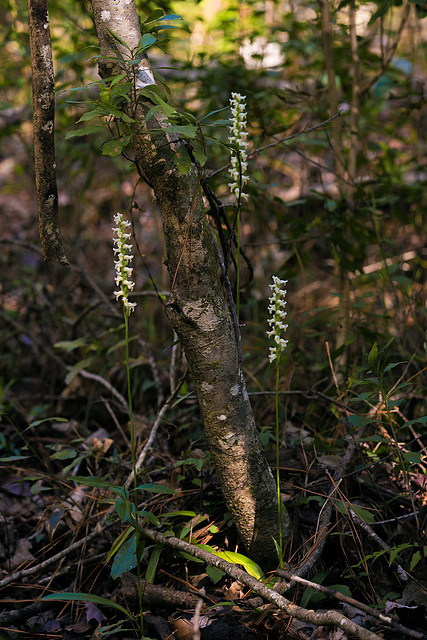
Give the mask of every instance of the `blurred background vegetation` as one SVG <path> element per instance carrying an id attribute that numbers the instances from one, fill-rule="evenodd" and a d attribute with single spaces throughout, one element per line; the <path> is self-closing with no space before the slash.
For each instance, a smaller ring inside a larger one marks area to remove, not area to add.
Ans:
<path id="1" fill-rule="evenodd" d="M 411 363 L 415 374 L 425 362 L 426 171 L 426 140 L 427 108 L 425 104 L 426 32 L 422 7 L 392 2 L 362 3 L 341 2 L 331 11 L 330 29 L 333 45 L 333 69 L 341 118 L 316 130 L 255 153 L 262 147 L 323 122 L 333 115 L 328 94 L 327 57 L 322 37 L 320 4 L 313 2 L 238 2 L 207 0 L 201 2 L 137 3 L 142 16 L 159 6 L 167 13 L 180 14 L 192 32 L 174 30 L 165 53 L 156 48 L 149 53 L 153 68 L 164 77 L 171 90 L 170 102 L 201 117 L 227 105 L 232 90 L 247 95 L 251 156 L 249 194 L 242 217 L 242 243 L 253 270 L 253 279 L 242 262 L 242 332 L 248 380 L 257 391 L 271 387 L 265 332 L 267 285 L 273 273 L 289 279 L 289 347 L 283 373 L 283 390 L 327 385 L 332 378 L 325 343 L 329 343 L 333 362 L 340 368 L 343 394 L 375 341 Z M 137 182 L 136 172 L 127 159 L 101 155 L 109 133 L 64 139 L 97 92 L 97 39 L 88 2 L 50 2 L 50 16 L 57 87 L 56 141 L 61 225 L 73 268 L 67 271 L 41 262 L 38 246 L 31 135 L 31 75 L 26 10 L 22 3 L 8 2 L 1 8 L 1 63 L 0 67 L 2 256 L 1 301 L 3 324 L 1 367 L 4 384 L 13 378 L 15 391 L 39 379 L 51 395 L 62 392 L 63 377 L 43 346 L 82 337 L 86 343 L 66 357 L 69 364 L 90 355 L 92 368 L 108 375 L 115 359 L 102 357 L 118 337 L 107 332 L 111 320 L 93 288 L 95 284 L 111 300 L 113 270 L 110 237 L 111 217 L 118 209 L 126 212 L 134 201 L 135 232 L 144 258 L 138 269 L 138 310 L 133 329 L 151 345 L 162 366 L 168 367 L 168 347 L 174 340 L 163 314 L 161 301 L 151 295 L 154 280 L 159 290 L 168 289 L 160 218 L 147 186 Z M 228 163 L 226 148 L 207 140 L 208 171 L 215 171 Z M 221 171 L 209 182 L 226 204 L 232 204 L 227 185 L 227 171 Z M 356 57 L 351 43 L 353 17 L 357 48 L 358 116 L 352 121 Z M 333 127 L 339 132 L 343 156 L 337 160 Z M 217 138 L 226 140 L 226 130 L 211 131 Z M 136 381 L 144 362 L 136 362 Z M 44 402 L 33 394 L 34 405 Z M 323 426 L 317 419 L 315 431 Z"/>
<path id="2" fill-rule="evenodd" d="M 381 394 L 366 397 L 367 355 L 376 341 L 386 360 L 397 365 L 387 373 L 388 391 L 398 381 L 407 385 L 396 392 L 391 406 L 398 426 L 425 415 L 426 317 L 427 112 L 425 83 L 427 74 L 425 4 L 387 0 L 377 2 L 334 2 L 327 27 L 322 27 L 322 4 L 305 0 L 250 1 L 204 0 L 197 2 L 136 2 L 142 16 L 160 6 L 166 13 L 179 14 L 191 31 L 174 30 L 164 52 L 154 48 L 148 53 L 153 67 L 171 87 L 170 103 L 201 118 L 212 110 L 227 107 L 232 90 L 247 96 L 250 163 L 249 197 L 242 209 L 242 245 L 251 268 L 242 260 L 240 315 L 246 377 L 265 446 L 272 439 L 274 411 L 274 370 L 268 365 L 267 302 L 272 273 L 288 280 L 288 347 L 284 355 L 281 375 L 283 439 L 338 453 L 348 427 L 335 400 L 373 416 L 372 434 L 381 428 Z M 82 0 L 52 0 L 49 4 L 57 88 L 56 136 L 60 219 L 71 268 L 43 263 L 38 235 L 32 145 L 31 73 L 26 10 L 23 3 L 7 0 L 0 8 L 0 197 L 1 220 L 0 337 L 1 406 L 6 413 L 0 447 L 4 456 L 19 453 L 21 443 L 8 420 L 25 429 L 31 421 L 58 414 L 73 422 L 75 433 L 85 437 L 100 428 L 117 433 L 105 400 L 115 400 L 98 380 L 77 375 L 81 368 L 108 381 L 124 395 L 126 387 L 120 311 L 113 303 L 112 214 L 131 211 L 140 252 L 135 261 L 137 310 L 131 321 L 134 408 L 141 417 L 139 436 L 142 443 L 162 397 L 168 394 L 172 355 L 176 378 L 186 369 L 155 288 L 167 295 L 168 285 L 160 216 L 150 191 L 127 158 L 102 154 L 110 131 L 65 139 L 97 93 L 97 40 L 89 2 Z M 179 456 L 203 437 L 194 400 L 189 380 L 182 392 L 183 401 L 171 412 L 159 435 L 158 456 Z M 210 182 L 232 221 L 235 206 L 227 188 L 228 149 L 207 139 L 207 172 L 213 172 Z M 415 490 L 425 496 L 425 468 L 420 457 L 411 472 L 418 478 Z M 334 114 L 334 90 L 341 116 L 320 127 Z M 414 439 L 409 427 L 398 434 L 403 443 Z M 226 142 L 227 130 L 211 130 L 213 136 Z M 383 449 L 397 453 L 392 436 Z M 373 459 L 382 452 L 374 447 L 364 452 Z M 126 440 L 115 446 L 126 456 Z M 414 448 L 421 453 L 422 430 Z M 40 430 L 48 442 L 53 432 Z"/>

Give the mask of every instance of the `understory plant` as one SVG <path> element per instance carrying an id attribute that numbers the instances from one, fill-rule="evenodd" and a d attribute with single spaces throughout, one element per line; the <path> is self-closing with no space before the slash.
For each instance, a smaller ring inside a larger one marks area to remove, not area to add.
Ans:
<path id="1" fill-rule="evenodd" d="M 248 135 L 246 128 L 247 123 L 246 102 L 246 96 L 233 92 L 230 99 L 231 116 L 230 135 L 228 139 L 231 145 L 231 165 L 228 170 L 231 176 L 232 182 L 228 184 L 230 190 L 235 196 L 237 203 L 237 210 L 235 216 L 235 222 L 237 239 L 236 278 L 236 306 L 238 319 L 240 312 L 240 265 L 241 243 L 241 208 L 242 200 L 248 198 L 248 194 L 243 192 L 243 188 L 250 178 L 246 173 L 248 164 L 247 161 L 247 151 L 248 143 L 246 139 Z"/>
<path id="2" fill-rule="evenodd" d="M 277 549 L 279 558 L 280 568 L 283 568 L 283 539 L 282 516 L 282 502 L 280 488 L 280 467 L 279 463 L 280 443 L 279 408 L 279 387 L 281 354 L 288 344 L 288 340 L 286 340 L 282 337 L 289 326 L 284 322 L 287 315 L 285 308 L 287 304 L 286 298 L 287 291 L 284 287 L 287 285 L 287 280 L 282 280 L 274 275 L 273 278 L 273 284 L 269 285 L 272 290 L 272 295 L 270 296 L 268 310 L 271 315 L 267 321 L 270 326 L 267 336 L 274 341 L 274 345 L 269 347 L 269 359 L 270 363 L 276 362 L 275 373 L 275 421 L 276 443 L 276 475 L 277 491 L 279 534 L 279 543 L 275 542 Z"/>

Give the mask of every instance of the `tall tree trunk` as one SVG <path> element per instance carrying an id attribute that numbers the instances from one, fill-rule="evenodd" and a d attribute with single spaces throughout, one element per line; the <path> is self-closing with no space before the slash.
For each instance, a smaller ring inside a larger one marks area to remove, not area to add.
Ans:
<path id="1" fill-rule="evenodd" d="M 182 343 L 198 399 L 203 423 L 213 461 L 220 481 L 225 501 L 248 553 L 265 567 L 277 562 L 273 537 L 278 540 L 279 535 L 276 485 L 260 443 L 239 359 L 236 335 L 220 283 L 214 250 L 205 213 L 198 169 L 194 163 L 187 175 L 183 176 L 176 167 L 174 156 L 182 143 L 178 136 L 168 134 L 168 126 L 162 113 L 145 121 L 145 115 L 153 104 L 140 98 L 133 106 L 132 116 L 138 121 L 138 130 L 135 136 L 135 160 L 141 174 L 153 188 L 162 214 L 167 253 L 167 262 L 171 283 L 171 295 L 166 308 L 168 316 Z M 127 0 L 92 0 L 101 51 L 108 56 L 114 55 L 123 62 L 100 59 L 100 77 L 109 77 L 123 71 L 128 53 L 111 34 L 108 28 L 121 38 L 134 51 L 141 37 L 134 3 Z M 145 86 L 150 74 L 148 60 L 143 60 L 137 72 L 137 86 Z M 283 536 L 288 536 L 290 525 L 288 513 L 283 509 Z"/>

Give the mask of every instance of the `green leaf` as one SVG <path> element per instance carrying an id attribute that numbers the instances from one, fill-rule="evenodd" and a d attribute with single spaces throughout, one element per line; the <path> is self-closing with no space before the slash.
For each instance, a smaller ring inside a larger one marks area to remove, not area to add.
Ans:
<path id="1" fill-rule="evenodd" d="M 369 524 L 375 523 L 375 518 L 373 514 L 369 511 L 363 508 L 358 505 L 355 505 L 351 503 L 345 503 L 345 504 L 341 501 L 337 501 L 336 507 L 343 515 L 347 515 L 350 509 L 355 512 L 357 516 L 358 516 L 365 522 Z"/>
<path id="2" fill-rule="evenodd" d="M 71 476 L 69 479 L 83 485 L 90 486 L 98 488 L 112 488 L 116 489 L 117 487 L 112 483 L 104 480 L 95 476 L 90 476 L 86 477 L 82 476 Z"/>
<path id="3" fill-rule="evenodd" d="M 50 456 L 51 459 L 56 459 L 63 460 L 68 459 L 75 458 L 77 455 L 76 451 L 71 449 L 65 449 L 55 453 Z"/>
<path id="4" fill-rule="evenodd" d="M 163 10 L 159 9 L 155 9 L 146 19 L 141 22 L 144 26 L 144 27 L 151 23 L 159 20 L 160 18 L 165 17 Z"/>
<path id="5" fill-rule="evenodd" d="M 207 156 L 203 153 L 201 149 L 197 148 L 194 148 L 193 151 L 194 156 L 202 167 L 204 166 L 207 160 Z"/>
<path id="6" fill-rule="evenodd" d="M 135 509 L 135 505 L 128 500 L 124 500 L 120 496 L 116 501 L 115 505 L 116 511 L 120 519 L 124 523 L 129 521 L 132 514 Z"/>
<path id="7" fill-rule="evenodd" d="M 408 461 L 412 464 L 420 464 L 422 461 L 422 453 L 420 452 L 414 452 L 410 451 L 406 452 L 402 452 L 402 458 Z"/>
<path id="8" fill-rule="evenodd" d="M 147 520 L 152 524 L 158 527 L 161 523 L 159 519 L 152 513 L 148 511 L 142 510 L 137 512 L 138 514 Z"/>
<path id="9" fill-rule="evenodd" d="M 405 360 L 400 362 L 392 363 L 388 365 L 384 368 L 384 373 L 385 373 L 390 370 L 402 364 L 406 364 Z"/>
<path id="10" fill-rule="evenodd" d="M 125 136 L 120 138 L 108 141 L 102 145 L 102 155 L 106 155 L 111 157 L 115 157 L 121 154 L 124 148 L 128 147 L 130 140 L 130 136 Z"/>
<path id="11" fill-rule="evenodd" d="M 357 439 L 357 442 L 366 442 L 370 441 L 375 442 L 389 442 L 384 437 L 377 435 L 373 435 L 363 438 Z"/>
<path id="12" fill-rule="evenodd" d="M 378 372 L 378 347 L 377 342 L 375 342 L 369 353 L 367 358 L 370 369 L 373 374 L 377 374 Z"/>
<path id="13" fill-rule="evenodd" d="M 53 421 L 58 422 L 68 422 L 68 419 L 67 419 L 60 417 L 50 417 L 44 419 L 36 420 L 31 422 L 30 427 L 35 427 L 45 422 L 49 422 Z"/>
<path id="14" fill-rule="evenodd" d="M 176 492 L 176 490 L 170 487 L 164 486 L 165 485 L 151 484 L 144 484 L 137 487 L 137 490 L 142 490 L 151 492 L 155 493 L 166 494 L 174 495 Z"/>
<path id="15" fill-rule="evenodd" d="M 117 579 L 124 573 L 136 567 L 137 563 L 136 550 L 135 531 L 130 538 L 124 542 L 116 554 L 111 569 L 110 574 L 113 579 Z"/>
<path id="16" fill-rule="evenodd" d="M 301 599 L 300 606 L 306 609 L 311 601 L 317 601 L 320 599 L 324 599 L 326 596 L 322 594 L 312 587 L 307 587 L 309 588 L 305 589 L 303 595 Z M 329 573 L 325 571 L 326 572 L 320 572 L 311 580 L 315 583 L 321 585 Z"/>
<path id="17" fill-rule="evenodd" d="M 413 419 L 404 423 L 402 426 L 402 428 L 408 426 L 419 423 L 422 424 L 426 423 L 427 421 L 427 416 L 424 416 L 419 418 Z"/>
<path id="18" fill-rule="evenodd" d="M 221 119 L 216 121 L 210 125 L 208 126 L 230 126 L 231 122 L 229 119 Z"/>
<path id="19" fill-rule="evenodd" d="M 377 10 L 371 17 L 368 23 L 368 26 L 370 26 L 379 18 L 384 16 L 388 11 L 392 5 L 393 4 L 392 0 L 382 0 L 379 5 Z"/>
<path id="20" fill-rule="evenodd" d="M 155 116 L 160 110 L 160 106 L 158 105 L 154 105 L 156 106 L 151 107 L 147 113 L 145 117 L 145 119 L 146 121 L 153 116 Z"/>
<path id="21" fill-rule="evenodd" d="M 351 426 L 358 428 L 365 425 L 372 423 L 373 419 L 372 417 L 368 417 L 351 414 L 347 419 Z"/>
<path id="22" fill-rule="evenodd" d="M 200 544 L 196 544 L 196 546 L 209 552 L 233 564 L 237 564 L 242 565 L 249 575 L 254 577 L 259 580 L 261 580 L 264 574 L 260 567 L 253 561 L 249 558 L 239 553 L 228 551 L 217 551 L 211 547 L 207 545 Z"/>
<path id="23" fill-rule="evenodd" d="M 107 28 L 107 29 L 114 38 L 117 41 L 128 50 L 130 50 L 128 45 L 127 44 L 119 35 L 114 32 L 108 27 Z"/>
<path id="24" fill-rule="evenodd" d="M 141 38 L 138 44 L 137 51 L 138 49 L 138 51 L 147 49 L 154 44 L 157 40 L 157 38 L 151 34 L 149 33 L 145 33 Z"/>
<path id="25" fill-rule="evenodd" d="M 352 593 L 348 587 L 348 586 L 341 584 L 338 584 L 334 585 L 330 585 L 328 588 L 334 591 L 341 593 L 346 596 L 351 597 L 352 597 Z"/>
<path id="26" fill-rule="evenodd" d="M 421 556 L 420 551 L 416 551 L 411 558 L 410 567 L 411 572 L 419 562 L 421 560 Z"/>
<path id="27" fill-rule="evenodd" d="M 172 511 L 174 512 L 169 512 L 163 515 L 167 518 L 179 516 L 191 517 L 195 517 L 197 515 L 196 512 L 192 511 Z"/>
<path id="28" fill-rule="evenodd" d="M 83 347 L 83 348 L 87 346 L 87 339 L 85 338 L 78 338 L 78 339 L 70 341 L 60 341 L 53 344 L 54 348 L 60 348 L 65 350 L 68 352 L 78 348 Z"/>
<path id="29" fill-rule="evenodd" d="M 175 133 L 187 138 L 194 139 L 197 134 L 197 127 L 193 125 L 172 125 L 167 128 L 167 133 Z"/>
<path id="30" fill-rule="evenodd" d="M 155 577 L 159 560 L 161 554 L 163 549 L 159 546 L 155 546 L 152 550 L 148 564 L 145 577 L 146 582 L 153 585 Z"/>
<path id="31" fill-rule="evenodd" d="M 174 14 L 169 14 L 161 17 L 158 21 L 175 20 L 182 20 L 182 17 L 178 15 Z"/>
<path id="32" fill-rule="evenodd" d="M 113 87 L 122 80 L 128 77 L 126 73 L 121 73 L 123 74 L 119 74 L 113 77 L 109 85 L 110 91 L 112 87 Z"/>
<path id="33" fill-rule="evenodd" d="M 201 122 L 207 118 L 215 114 L 226 110 L 230 108 L 227 106 L 225 107 L 211 111 L 202 118 L 201 118 L 200 122 Z M 222 122 L 227 122 L 228 125 L 230 125 L 231 121 L 229 120 L 228 120 Z"/>
<path id="34" fill-rule="evenodd" d="M 154 85 L 150 85 L 149 89 L 146 87 L 140 90 L 140 95 L 146 97 L 153 102 L 161 106 L 163 110 L 168 118 L 172 117 L 177 113 L 176 109 L 172 107 L 160 96 Z M 163 129 L 157 130 L 163 132 Z"/>
<path id="35" fill-rule="evenodd" d="M 71 600 L 89 602 L 113 608 L 120 611 L 125 614 L 128 618 L 132 619 L 132 615 L 122 606 L 108 599 L 87 593 L 61 592 L 63 593 L 50 594 L 40 599 L 44 601 L 67 601 Z"/>
<path id="36" fill-rule="evenodd" d="M 12 462 L 20 460 L 28 459 L 31 456 L 19 456 L 15 455 L 17 456 L 1 457 L 0 458 L 0 462 L 4 462 L 4 463 L 8 462 Z"/>
<path id="37" fill-rule="evenodd" d="M 76 137 L 80 137 L 85 136 L 89 134 L 96 133 L 104 130 L 104 125 L 91 125 L 89 126 L 80 128 L 80 129 L 72 131 L 68 131 L 65 136 L 66 140 Z"/>
<path id="38" fill-rule="evenodd" d="M 88 121 L 106 114 L 106 109 L 96 109 L 94 110 L 88 111 L 83 114 L 77 122 L 77 124 L 83 122 Z"/>
<path id="39" fill-rule="evenodd" d="M 186 175 L 189 171 L 191 167 L 191 159 L 187 150 L 184 145 L 181 145 L 174 155 L 174 160 L 177 167 L 179 171 L 182 175 Z"/>
<path id="40" fill-rule="evenodd" d="M 206 572 L 211 581 L 215 584 L 217 584 L 222 578 L 222 577 L 226 575 L 225 573 L 216 567 L 208 565 L 207 564 L 206 571 Z"/>

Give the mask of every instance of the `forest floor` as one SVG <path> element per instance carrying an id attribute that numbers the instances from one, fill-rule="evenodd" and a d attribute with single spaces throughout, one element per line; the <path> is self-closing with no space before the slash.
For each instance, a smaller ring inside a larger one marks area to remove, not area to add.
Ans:
<path id="1" fill-rule="evenodd" d="M 292 519 L 292 535 L 285 543 L 286 570 L 291 573 L 303 567 L 309 586 L 273 569 L 259 581 L 320 618 L 303 619 L 279 607 L 239 579 L 181 549 L 159 543 L 143 533 L 152 529 L 193 545 L 207 545 L 216 552 L 228 552 L 227 560 L 259 578 L 258 569 L 246 556 L 224 503 L 201 426 L 184 358 L 163 314 L 163 299 L 152 290 L 152 277 L 161 293 L 167 292 L 166 270 L 157 256 L 163 254 L 160 225 L 151 198 L 142 186 L 133 194 L 134 175 L 128 173 L 118 185 L 111 163 L 100 160 L 95 174 L 102 177 L 85 192 L 83 175 L 76 170 L 75 182 L 59 185 L 67 246 L 71 247 L 70 270 L 43 262 L 39 244 L 28 150 L 14 139 L 1 170 L 3 185 L 0 204 L 3 211 L 0 304 L 1 321 L 0 384 L 0 638 L 126 639 L 137 638 L 138 597 L 130 496 L 124 489 L 132 467 L 121 310 L 114 302 L 110 218 L 130 197 L 144 204 L 134 211 L 142 263 L 137 284 L 138 309 L 131 321 L 131 369 L 137 457 L 144 451 L 144 460 L 140 470 L 138 502 L 145 515 L 140 544 L 144 638 L 194 640 L 275 639 L 427 638 L 427 572 L 426 541 L 427 495 L 423 369 L 395 359 L 388 370 L 393 372 L 387 404 L 367 386 L 345 387 L 328 364 L 301 371 L 310 351 L 295 328 L 292 365 L 281 376 L 283 437 L 279 460 L 282 496 Z M 265 328 L 259 300 L 248 296 L 244 340 L 247 381 L 262 438 L 273 473 L 277 470 L 273 431 L 275 405 L 265 343 Z M 326 316 L 334 307 L 330 268 L 320 261 L 313 269 L 314 276 L 292 298 L 297 326 L 322 291 Z M 331 611 L 346 617 L 372 636 L 356 635 L 326 620 Z M 331 332 L 320 315 L 307 329 L 311 337 L 322 334 L 322 346 Z M 426 239 L 416 234 L 406 241 L 405 250 L 420 255 Z M 89 593 L 80 599 L 42 600 L 46 595 Z M 164 402 L 179 380 L 181 385 L 174 402 L 164 409 Z M 262 273 L 263 252 L 257 249 L 255 273 Z M 404 314 L 398 293 L 389 303 Z M 407 317 L 405 331 L 416 331 Z M 317 592 L 314 583 L 329 588 Z"/>

